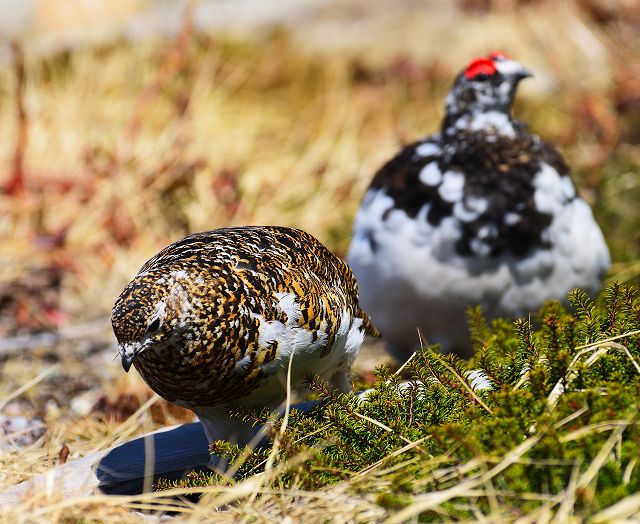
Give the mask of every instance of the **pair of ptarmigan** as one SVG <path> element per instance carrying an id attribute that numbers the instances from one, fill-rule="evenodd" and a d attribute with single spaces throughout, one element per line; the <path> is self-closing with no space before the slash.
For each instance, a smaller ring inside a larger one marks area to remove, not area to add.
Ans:
<path id="1" fill-rule="evenodd" d="M 566 164 L 558 152 L 509 116 L 517 85 L 530 72 L 500 52 L 472 61 L 456 79 L 446 101 L 446 115 L 440 132 L 406 147 L 376 174 L 358 212 L 348 258 L 354 273 L 314 238 L 301 230 L 270 226 L 229 228 L 196 234 L 172 244 L 148 261 L 118 298 L 111 317 L 125 371 L 133 364 L 150 387 L 162 396 L 197 413 L 210 440 L 225 438 L 247 443 L 252 429 L 228 415 L 234 405 L 275 408 L 284 401 L 289 367 L 292 390 L 302 390 L 305 374 L 315 371 L 343 391 L 350 389 L 349 371 L 366 334 L 376 335 L 378 325 L 391 353 L 403 360 L 418 346 L 418 329 L 429 343 L 441 343 L 444 350 L 469 355 L 469 343 L 464 316 L 467 306 L 481 304 L 488 316 L 519 316 L 538 308 L 546 299 L 563 299 L 573 286 L 596 292 L 609 263 L 608 248 L 587 204 L 577 196 Z"/>

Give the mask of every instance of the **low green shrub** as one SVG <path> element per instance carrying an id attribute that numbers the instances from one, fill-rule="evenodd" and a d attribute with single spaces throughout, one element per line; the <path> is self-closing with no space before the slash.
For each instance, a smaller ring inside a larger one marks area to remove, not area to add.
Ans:
<path id="1" fill-rule="evenodd" d="M 157 488 L 193 487 L 222 482 L 236 482 L 275 464 L 283 466 L 272 482 L 279 487 L 314 490 L 339 482 L 350 482 L 353 492 L 375 497 L 379 505 L 394 511 L 408 510 L 426 520 L 442 518 L 468 518 L 496 511 L 514 516 L 544 509 L 588 516 L 640 490 L 638 406 L 640 402 L 640 303 L 636 289 L 612 282 L 595 304 L 582 290 L 570 293 L 568 310 L 556 302 L 547 303 L 535 317 L 510 322 L 500 318 L 487 324 L 479 308 L 469 310 L 469 324 L 475 347 L 475 357 L 468 363 L 429 346 L 414 356 L 404 368 L 408 382 L 385 366 L 376 369 L 376 382 L 365 398 L 356 394 L 337 394 L 317 377 L 308 377 L 308 386 L 321 403 L 307 414 L 292 409 L 288 417 L 275 417 L 269 412 L 242 415 L 261 423 L 270 423 L 277 443 L 273 448 L 242 449 L 224 442 L 212 443 L 212 452 L 233 464 L 235 476 L 195 474 L 178 483 L 162 482 Z M 288 460 L 302 456 L 306 459 L 287 467 Z M 433 493 L 443 494 L 437 502 L 425 497 Z"/>

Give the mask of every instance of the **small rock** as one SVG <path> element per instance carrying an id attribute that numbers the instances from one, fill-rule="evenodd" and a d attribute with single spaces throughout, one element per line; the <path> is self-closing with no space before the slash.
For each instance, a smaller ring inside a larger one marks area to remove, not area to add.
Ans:
<path id="1" fill-rule="evenodd" d="M 7 446 L 16 449 L 24 448 L 33 444 L 46 433 L 46 427 L 44 421 L 39 417 L 30 418 L 19 416 L 8 416 L 0 415 L 0 426 L 3 438 L 1 444 L 2 447 Z"/>
<path id="2" fill-rule="evenodd" d="M 97 401 L 100 395 L 98 391 L 94 390 L 89 390 L 78 395 L 71 399 L 70 406 L 72 412 L 79 416 L 84 417 L 88 416 L 93 410 L 93 408 Z"/>

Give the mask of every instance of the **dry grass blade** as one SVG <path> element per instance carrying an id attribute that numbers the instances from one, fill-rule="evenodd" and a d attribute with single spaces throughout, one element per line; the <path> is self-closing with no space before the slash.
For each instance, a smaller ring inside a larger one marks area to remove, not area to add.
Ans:
<path id="1" fill-rule="evenodd" d="M 554 496 L 548 496 L 546 501 L 536 510 L 528 512 L 527 514 L 515 520 L 513 524 L 533 524 L 550 523 L 553 516 L 552 509 L 560 503 L 561 503 L 564 497 L 564 492 Z"/>
<path id="2" fill-rule="evenodd" d="M 139 419 L 141 415 L 148 411 L 150 407 L 160 400 L 160 397 L 156 394 L 154 394 L 142 405 L 124 422 L 115 429 L 109 436 L 98 443 L 91 452 L 96 452 L 123 442 L 125 439 L 130 438 L 133 433 L 139 429 Z"/>
<path id="3" fill-rule="evenodd" d="M 593 348 L 598 347 L 606 343 L 626 338 L 640 334 L 640 330 L 636 330 L 628 332 L 622 334 L 599 341 L 584 345 L 575 347 L 578 350 Z"/>
<path id="4" fill-rule="evenodd" d="M 415 356 L 416 356 L 417 352 L 413 352 L 410 356 L 397 370 L 394 374 L 394 375 L 399 376 L 407 365 L 412 361 Z M 422 348 L 422 340 L 420 343 Z M 389 383 L 390 379 L 386 382 Z"/>
<path id="5" fill-rule="evenodd" d="M 498 464 L 485 473 L 473 478 L 465 480 L 452 488 L 416 496 L 411 504 L 391 517 L 387 522 L 391 524 L 404 522 L 428 510 L 432 510 L 443 503 L 455 498 L 470 496 L 469 493 L 477 489 L 478 486 L 486 483 L 516 462 L 523 455 L 539 442 L 541 436 L 533 436 L 528 439 L 505 455 L 504 459 Z"/>
<path id="6" fill-rule="evenodd" d="M 626 467 L 625 468 L 623 475 L 623 483 L 624 485 L 628 485 L 631 479 L 631 476 L 636 465 L 637 465 L 638 459 L 636 458 L 632 458 L 628 463 Z"/>
<path id="7" fill-rule="evenodd" d="M 530 371 L 527 369 L 520 377 L 520 378 L 513 388 L 512 391 L 516 391 L 520 389 L 523 386 L 528 383 L 530 376 Z"/>
<path id="8" fill-rule="evenodd" d="M 607 421 L 591 424 L 580 428 L 560 437 L 560 442 L 569 442 L 583 438 L 595 432 L 602 432 L 626 428 L 631 423 L 626 420 L 613 420 L 611 421 Z"/>
<path id="9" fill-rule="evenodd" d="M 142 120 L 146 111 L 150 108 L 152 103 L 166 84 L 182 70 L 187 62 L 187 57 L 188 45 L 193 35 L 193 13 L 197 0 L 188 0 L 183 12 L 181 28 L 176 37 L 172 48 L 160 68 L 154 81 L 147 85 L 142 92 L 136 105 L 134 114 L 131 118 L 126 136 L 126 144 L 131 143 L 136 137 L 140 130 Z"/>
<path id="10" fill-rule="evenodd" d="M 630 361 L 636 370 L 640 373 L 640 366 L 626 347 L 613 341 L 619 339 L 639 334 L 640 330 L 626 333 L 622 335 L 587 345 L 578 347 L 579 351 L 574 357 L 568 367 L 567 373 L 564 378 L 557 382 L 548 397 L 548 404 L 549 408 L 553 408 L 565 390 L 573 381 L 577 374 L 575 366 L 580 359 L 586 354 L 591 353 L 585 362 L 585 366 L 591 366 L 611 349 L 613 349 L 625 355 Z"/>
<path id="11" fill-rule="evenodd" d="M 557 403 L 559 399 L 566 389 L 573 381 L 577 375 L 575 368 L 576 364 L 584 355 L 589 354 L 589 358 L 585 361 L 585 366 L 589 366 L 596 362 L 599 358 L 607 353 L 608 348 L 602 347 L 589 346 L 584 348 L 575 355 L 568 367 L 565 376 L 557 382 L 549 395 L 547 403 L 549 409 L 553 409 Z"/>
<path id="12" fill-rule="evenodd" d="M 457 486 L 446 490 L 437 491 L 427 494 L 415 497 L 413 503 L 389 518 L 387 524 L 395 524 L 405 522 L 428 510 L 436 510 L 442 504 L 458 497 L 468 497 L 484 495 L 484 491 L 475 488 L 478 482 L 471 483 L 465 482 Z"/>
<path id="13" fill-rule="evenodd" d="M 601 511 L 591 517 L 590 522 L 596 524 L 629 522 L 628 523 L 637 522 L 640 515 L 640 493 L 638 493 L 624 498 L 616 503 Z"/>
<path id="14" fill-rule="evenodd" d="M 353 414 L 357 417 L 370 423 L 382 429 L 387 432 L 395 433 L 391 428 L 384 424 L 370 417 L 363 414 L 358 413 L 354 411 Z M 404 441 L 411 443 L 411 441 L 408 441 L 405 437 L 400 436 Z"/>
<path id="15" fill-rule="evenodd" d="M 248 505 L 254 504 L 258 496 L 265 492 L 270 492 L 269 488 L 264 487 L 269 486 L 278 476 L 287 470 L 294 469 L 308 459 L 310 455 L 302 453 L 284 463 L 276 464 L 269 470 L 254 475 L 240 482 L 226 488 L 224 492 L 217 493 L 204 488 L 204 490 L 196 489 L 191 489 L 191 493 L 201 492 L 205 494 L 200 502 L 192 514 L 192 519 L 205 518 L 206 513 L 246 499 Z M 171 494 L 172 490 L 168 490 L 163 494 Z"/>
<path id="16" fill-rule="evenodd" d="M 640 375 L 640 366 L 628 349 L 627 347 L 621 344 L 614 342 L 610 341 L 606 341 L 599 344 L 594 347 L 601 347 L 614 349 L 623 354 L 627 357 L 632 364 L 636 370 Z"/>
<path id="17" fill-rule="evenodd" d="M 292 351 L 290 355 L 287 369 L 286 382 L 286 388 L 285 411 L 280 431 L 274 440 L 270 454 L 265 463 L 265 474 L 262 478 L 264 479 L 268 477 L 273 468 L 275 460 L 280 450 L 280 446 L 288 425 L 292 397 L 291 382 L 292 365 L 295 352 Z M 255 498 L 259 493 L 259 489 L 256 489 L 249 499 L 251 504 Z"/>
<path id="18" fill-rule="evenodd" d="M 15 145 L 13 154 L 11 178 L 5 185 L 3 189 L 7 194 L 14 195 L 23 195 L 26 189 L 25 178 L 25 156 L 28 144 L 28 132 L 29 128 L 28 119 L 25 103 L 25 87 L 26 81 L 25 60 L 22 46 L 17 41 L 11 42 L 11 47 L 15 77 L 15 96 L 17 127 Z"/>
<path id="19" fill-rule="evenodd" d="M 491 408 L 484 403 L 474 390 L 462 376 L 446 362 L 442 360 L 442 363 L 447 370 L 456 376 L 456 377 L 474 400 L 477 403 L 481 406 L 490 414 L 492 414 Z"/>
<path id="20" fill-rule="evenodd" d="M 0 400 L 0 410 L 4 407 L 12 400 L 18 397 L 31 388 L 40 382 L 48 376 L 60 369 L 60 365 L 55 365 L 48 368 L 32 379 L 20 387 L 10 394 L 1 399 Z"/>
<path id="21" fill-rule="evenodd" d="M 564 491 L 562 501 L 552 521 L 552 524 L 562 524 L 569 521 L 569 519 L 574 509 L 576 498 L 576 490 L 578 486 L 578 477 L 580 469 L 580 464 L 576 463 L 572 469 L 570 478 L 567 487 Z"/>
<path id="22" fill-rule="evenodd" d="M 615 428 L 592 462 L 587 469 L 578 480 L 577 485 L 578 488 L 585 488 L 594 481 L 599 471 L 608 459 L 611 452 L 621 436 L 630 423 L 629 421 L 626 424 Z"/>
<path id="23" fill-rule="evenodd" d="M 484 495 L 489 503 L 490 511 L 488 517 L 491 522 L 502 523 L 502 518 L 496 490 L 491 479 L 489 478 L 484 481 Z M 482 466 L 482 475 L 485 479 L 488 472 L 486 462 Z"/>
<path id="24" fill-rule="evenodd" d="M 554 424 L 554 428 L 559 428 L 581 416 L 589 411 L 589 408 L 585 406 L 571 414 Z"/>
<path id="25" fill-rule="evenodd" d="M 378 468 L 388 460 L 403 454 L 421 444 L 425 441 L 431 437 L 424 437 L 420 439 L 410 443 L 390 453 L 385 457 L 367 467 L 361 471 L 358 472 L 356 476 L 365 476 L 374 470 Z M 386 473 L 390 473 L 387 470 Z"/>

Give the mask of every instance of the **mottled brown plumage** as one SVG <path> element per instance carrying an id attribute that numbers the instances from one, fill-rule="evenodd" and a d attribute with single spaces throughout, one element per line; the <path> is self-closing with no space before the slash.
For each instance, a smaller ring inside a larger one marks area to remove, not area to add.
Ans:
<path id="1" fill-rule="evenodd" d="M 170 245 L 148 261 L 116 301 L 112 316 L 113 328 L 119 343 L 125 369 L 132 363 L 152 389 L 168 400 L 197 411 L 210 438 L 230 437 L 223 420 L 231 404 L 237 402 L 252 406 L 276 406 L 284 400 L 284 376 L 293 353 L 292 387 L 300 390 L 305 374 L 318 372 L 343 390 L 349 387 L 348 375 L 365 333 L 378 334 L 359 305 L 356 282 L 348 267 L 311 235 L 297 229 L 263 226 L 228 228 L 192 235 Z"/>

